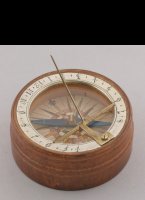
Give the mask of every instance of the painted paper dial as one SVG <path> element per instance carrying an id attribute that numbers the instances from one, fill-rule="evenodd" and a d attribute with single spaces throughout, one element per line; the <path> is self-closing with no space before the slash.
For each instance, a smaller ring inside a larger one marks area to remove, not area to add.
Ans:
<path id="1" fill-rule="evenodd" d="M 17 120 L 23 132 L 28 138 L 42 147 L 48 150 L 63 152 L 82 152 L 100 148 L 112 140 L 119 135 L 126 121 L 126 107 L 123 98 L 117 90 L 105 80 L 81 73 L 69 72 L 71 73 L 63 73 L 64 80 L 65 79 L 79 109 L 84 119 L 84 123 L 82 123 L 81 118 L 69 96 L 60 78 L 59 74 L 50 75 L 40 79 L 35 82 L 25 90 L 18 101 L 17 110 Z M 77 128 L 79 124 L 81 126 Z"/>

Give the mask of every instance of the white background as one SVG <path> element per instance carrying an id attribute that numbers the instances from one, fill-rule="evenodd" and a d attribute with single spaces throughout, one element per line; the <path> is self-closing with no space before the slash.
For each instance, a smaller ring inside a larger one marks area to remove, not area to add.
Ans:
<path id="1" fill-rule="evenodd" d="M 69 46 L 60 46 L 53 45 L 49 46 L 0 46 L 0 200 L 12 200 L 19 199 L 24 200 L 28 199 L 33 200 L 47 200 L 51 198 L 55 200 L 77 200 L 81 199 L 86 200 L 94 200 L 98 199 L 105 200 L 128 200 L 145 199 L 145 46 Z M 92 70 L 107 76 L 120 85 L 127 94 L 132 104 L 133 109 L 135 129 L 134 134 L 133 152 L 128 163 L 122 171 L 114 178 L 110 181 L 98 187 L 86 190 L 76 191 L 60 191 L 44 187 L 32 181 L 23 174 L 16 165 L 13 159 L 11 151 L 10 136 L 9 130 L 10 122 L 10 113 L 13 100 L 21 88 L 28 82 L 34 78 L 46 72 L 54 70 L 52 62 L 49 56 L 50 52 L 53 55 L 58 65 L 61 69 L 68 68 L 76 68 Z"/>

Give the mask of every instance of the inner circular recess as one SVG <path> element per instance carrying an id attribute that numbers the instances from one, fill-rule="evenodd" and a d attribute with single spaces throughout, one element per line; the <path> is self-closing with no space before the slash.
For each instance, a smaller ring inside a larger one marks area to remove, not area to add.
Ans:
<path id="1" fill-rule="evenodd" d="M 77 124 L 81 123 L 81 119 L 76 109 L 63 84 L 59 84 L 49 88 L 44 91 L 35 99 L 31 105 L 29 112 L 30 122 L 31 120 L 32 125 L 37 132 L 46 138 L 51 140 L 55 143 L 56 138 L 62 136 L 74 128 Z M 107 97 L 102 93 L 96 89 L 90 86 L 84 84 L 76 83 L 68 83 L 68 86 L 76 103 L 76 104 L 84 118 L 91 117 L 95 120 L 94 117 L 100 111 L 111 103 Z M 114 108 L 112 110 L 106 113 L 99 118 L 96 122 L 89 125 L 89 127 L 96 131 L 96 134 L 101 134 L 107 131 L 111 125 L 113 121 L 114 117 Z M 79 130 L 70 136 L 65 143 L 74 144 L 80 144 L 92 141 L 92 139 L 86 135 L 85 131 Z"/>

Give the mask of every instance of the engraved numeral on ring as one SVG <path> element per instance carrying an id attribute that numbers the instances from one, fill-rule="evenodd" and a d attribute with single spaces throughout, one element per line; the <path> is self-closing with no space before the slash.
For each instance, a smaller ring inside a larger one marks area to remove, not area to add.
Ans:
<path id="1" fill-rule="evenodd" d="M 20 103 L 25 105 L 27 101 L 26 99 L 21 98 L 20 101 Z"/>

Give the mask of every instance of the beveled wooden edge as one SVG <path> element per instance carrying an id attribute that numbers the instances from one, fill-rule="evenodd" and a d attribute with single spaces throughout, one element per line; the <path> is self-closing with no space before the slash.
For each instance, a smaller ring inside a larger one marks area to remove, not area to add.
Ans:
<path id="1" fill-rule="evenodd" d="M 58 156 L 62 155 L 64 157 L 70 157 L 70 155 L 72 159 L 78 157 L 83 157 L 81 156 L 85 155 L 85 160 L 87 156 L 88 159 L 91 153 L 91 156 L 96 155 L 96 151 L 99 151 L 100 154 L 104 154 L 102 153 L 111 147 L 109 146 L 111 146 L 118 142 L 118 141 L 124 132 L 124 131 L 128 126 L 129 125 L 131 120 L 132 120 L 132 109 L 129 101 L 127 96 L 123 90 L 113 81 L 105 76 L 98 73 L 86 70 L 76 69 L 64 69 L 66 70 L 61 70 L 62 73 L 68 73 L 72 72 L 81 73 L 85 73 L 88 75 L 92 75 L 102 79 L 106 81 L 116 88 L 122 96 L 125 102 L 127 110 L 127 118 L 124 126 L 120 134 L 115 138 L 100 148 L 83 152 L 75 152 L 69 153 L 59 152 L 47 149 L 37 144 L 31 140 L 24 134 L 23 133 L 17 121 L 16 111 L 17 105 L 19 99 L 22 94 L 26 89 L 28 87 L 36 81 L 42 78 L 50 75 L 57 74 L 57 72 L 55 71 L 49 72 L 42 75 L 36 78 L 31 81 L 26 85 L 23 88 L 18 94 L 14 101 L 11 112 L 11 123 L 16 130 L 17 130 L 17 134 L 19 134 L 19 138 L 20 137 L 24 139 L 31 145 L 37 149 L 38 147 L 40 152 L 41 151 L 45 153 L 57 156 L 58 154 Z M 18 133 L 21 132 L 21 134 Z"/>

